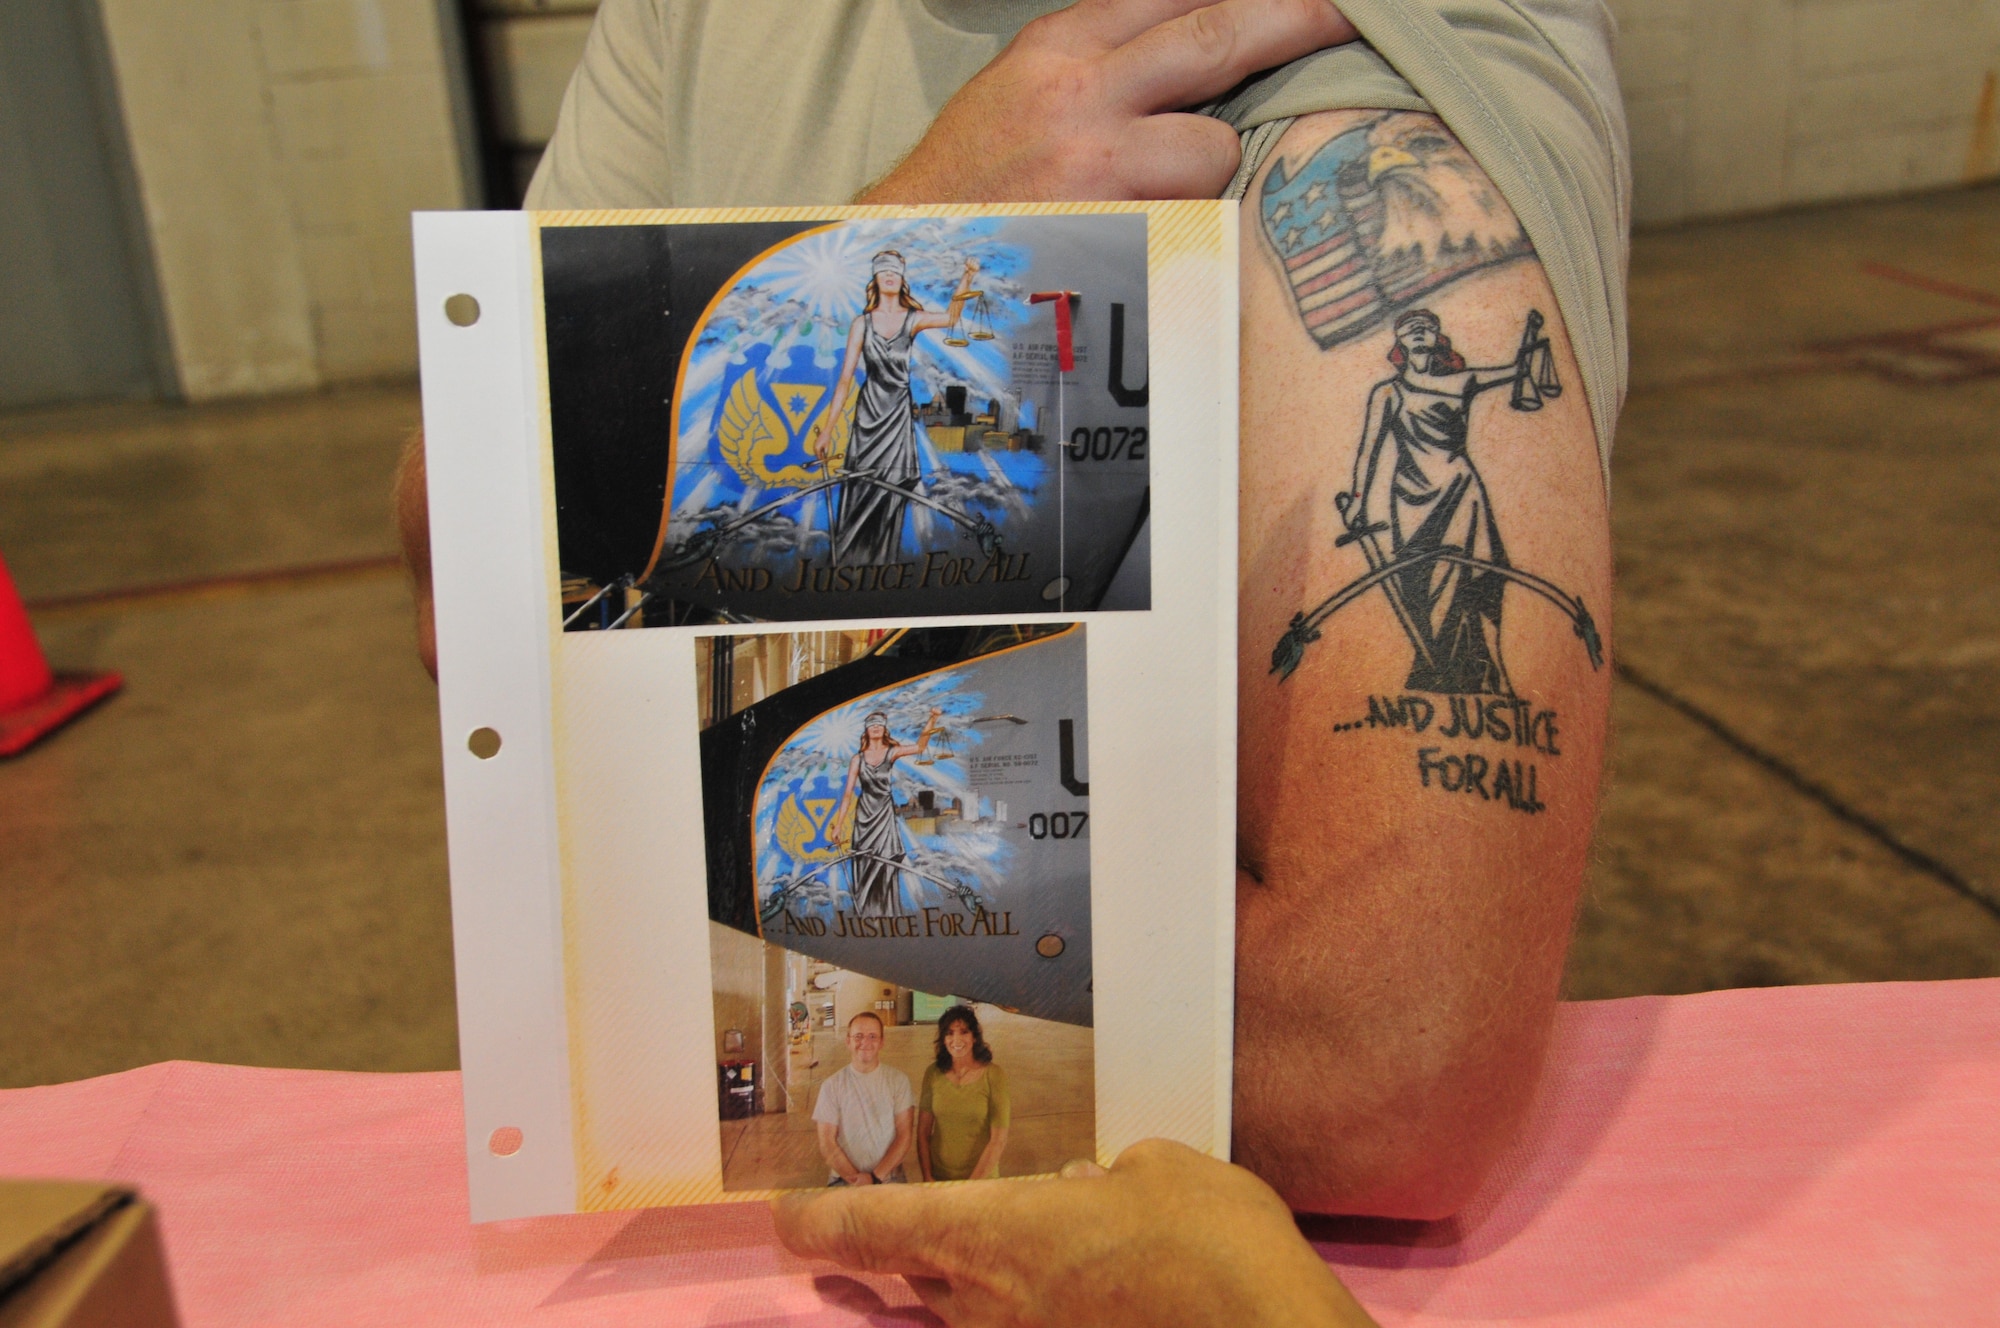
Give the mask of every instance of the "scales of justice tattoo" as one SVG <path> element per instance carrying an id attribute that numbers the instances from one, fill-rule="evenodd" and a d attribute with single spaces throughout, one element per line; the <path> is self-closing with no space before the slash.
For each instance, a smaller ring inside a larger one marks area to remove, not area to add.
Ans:
<path id="1" fill-rule="evenodd" d="M 1405 689 L 1444 694 L 1515 696 L 1500 647 L 1504 590 L 1512 584 L 1547 601 L 1567 617 L 1596 670 L 1604 663 L 1601 635 L 1582 599 L 1511 563 L 1470 446 L 1474 402 L 1484 393 L 1506 387 L 1512 410 L 1534 412 L 1563 392 L 1541 311 L 1529 310 L 1513 362 L 1493 367 L 1471 367 L 1455 349 L 1438 315 L 1417 303 L 1425 295 L 1479 270 L 1533 255 L 1519 224 L 1463 148 L 1429 115 L 1399 113 L 1375 118 L 1332 138 L 1290 176 L 1281 161 L 1267 175 L 1259 205 L 1307 330 L 1323 349 L 1364 336 L 1393 318 L 1388 359 L 1396 372 L 1371 388 L 1349 488 L 1333 498 L 1344 528 L 1334 546 L 1358 546 L 1368 569 L 1311 608 L 1295 613 L 1272 650 L 1271 669 L 1283 681 L 1297 669 L 1333 614 L 1376 591 L 1385 598 L 1414 652 Z"/>

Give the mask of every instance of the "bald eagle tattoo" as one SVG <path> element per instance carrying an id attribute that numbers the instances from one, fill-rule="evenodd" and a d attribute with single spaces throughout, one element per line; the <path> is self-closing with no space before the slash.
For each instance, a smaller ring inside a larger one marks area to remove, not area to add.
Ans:
<path id="1" fill-rule="evenodd" d="M 1262 186 L 1259 209 L 1265 233 L 1281 262 L 1306 328 L 1322 349 L 1360 337 L 1444 287 L 1472 273 L 1530 256 L 1535 252 L 1513 212 L 1460 143 L 1431 115 L 1398 111 L 1369 120 L 1332 138 L 1292 172 L 1282 159 L 1272 166 Z"/>

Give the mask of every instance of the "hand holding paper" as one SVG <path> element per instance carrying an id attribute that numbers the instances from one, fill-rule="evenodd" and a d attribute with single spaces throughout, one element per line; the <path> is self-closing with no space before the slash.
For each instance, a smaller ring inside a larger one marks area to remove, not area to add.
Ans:
<path id="1" fill-rule="evenodd" d="M 1126 1149 L 1108 1171 L 1092 1163 L 1071 1163 L 1055 1181 L 936 1187 L 888 1186 L 865 1194 L 836 1190 L 788 1195 L 773 1204 L 780 1238 L 795 1254 L 832 1259 L 851 1268 L 903 1275 L 926 1305 L 951 1325 L 1088 1323 L 1096 1328 L 1174 1324 L 1198 1328 L 1281 1323 L 1307 1328 L 1356 1328 L 1374 1323 L 1301 1236 L 1279 1195 L 1250 1173 L 1181 1145 L 1151 1139 Z"/>

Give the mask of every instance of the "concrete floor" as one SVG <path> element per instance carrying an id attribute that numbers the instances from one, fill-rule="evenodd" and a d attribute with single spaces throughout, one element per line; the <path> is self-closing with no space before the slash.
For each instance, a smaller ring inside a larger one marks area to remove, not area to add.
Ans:
<path id="1" fill-rule="evenodd" d="M 2000 388 L 2000 190 L 1987 189 L 1642 235 L 1634 257 L 1634 386 L 1618 444 L 1613 500 L 1620 573 L 1614 772 L 1567 988 L 1579 998 L 1776 983 L 2000 975 Z M 224 408 L 116 407 L 0 419 L 0 542 L 57 667 L 122 669 L 127 691 L 57 739 L 0 767 L 0 1086 L 67 1080 L 171 1057 L 352 1069 L 448 1068 L 456 1059 L 434 693 L 415 662 L 384 498 L 398 442 L 418 417 L 413 389 L 386 388 Z"/>
<path id="2" fill-rule="evenodd" d="M 190 410 L 123 406 L 0 420 L 0 544 L 25 598 L 56 668 L 118 668 L 126 690 L 61 734 L 0 768 L 0 1086 L 80 1078 L 169 1057 L 351 1069 L 440 1069 L 457 1063 L 435 691 L 413 655 L 407 591 L 395 566 L 385 497 L 396 451 L 418 417 L 414 390 L 399 387 L 248 406 Z M 332 566 L 260 582 L 257 572 Z"/>
<path id="3" fill-rule="evenodd" d="M 1567 986 L 1577 998 L 1803 982 L 1963 977 L 2000 973 L 2000 515 L 2000 189 L 1983 189 L 1642 235 L 1634 248 L 1633 386 L 1615 452 L 1613 516 L 1618 567 L 1615 774 Z"/>

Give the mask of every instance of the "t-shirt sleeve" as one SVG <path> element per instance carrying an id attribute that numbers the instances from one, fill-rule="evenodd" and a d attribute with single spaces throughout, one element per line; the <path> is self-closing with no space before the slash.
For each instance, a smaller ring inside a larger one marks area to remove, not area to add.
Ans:
<path id="1" fill-rule="evenodd" d="M 996 1064 L 989 1064 L 988 1075 L 991 1082 L 989 1105 L 988 1126 L 992 1129 L 1009 1129 L 1011 1118 L 1011 1099 L 1005 1072 Z"/>
<path id="2" fill-rule="evenodd" d="M 841 1100 L 839 1090 L 840 1080 L 837 1074 L 825 1081 L 819 1088 L 811 1118 L 816 1122 L 838 1127 L 841 1120 Z"/>
<path id="3" fill-rule="evenodd" d="M 1601 0 L 1341 0 L 1341 8 L 1364 40 L 1304 58 L 1253 80 L 1205 111 L 1233 125 L 1243 137 L 1243 163 L 1227 196 L 1240 197 L 1292 118 L 1316 112 L 1349 109 L 1429 110 L 1440 117 L 1484 170 L 1517 214 L 1548 275 L 1583 373 L 1602 461 L 1608 467 L 1613 430 L 1625 396 L 1627 368 L 1626 284 L 1631 191 L 1627 130 L 1612 55 L 1615 27 Z"/>
<path id="4" fill-rule="evenodd" d="M 901 1070 L 889 1070 L 895 1077 L 892 1086 L 894 1112 L 898 1114 L 913 1109 L 913 1095 L 910 1080 Z"/>
<path id="5" fill-rule="evenodd" d="M 921 1112 L 934 1114 L 933 1101 L 933 1088 L 937 1073 L 934 1065 L 925 1070 L 922 1080 L 917 1109 Z"/>
<path id="6" fill-rule="evenodd" d="M 664 207 L 673 205 L 665 116 L 665 34 L 661 0 L 602 0 L 582 58 L 565 92 L 554 136 L 547 146 L 527 192 L 525 206 L 531 210 Z"/>

